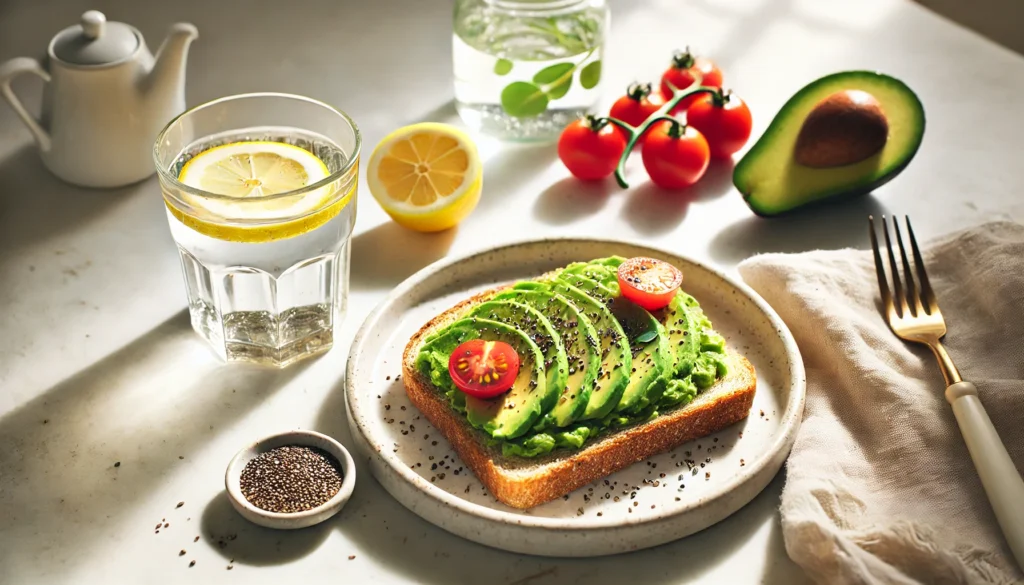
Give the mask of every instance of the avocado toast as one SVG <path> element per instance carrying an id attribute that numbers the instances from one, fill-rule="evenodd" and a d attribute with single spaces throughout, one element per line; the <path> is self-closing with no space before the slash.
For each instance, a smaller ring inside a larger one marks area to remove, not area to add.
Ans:
<path id="1" fill-rule="evenodd" d="M 403 356 L 403 378 L 409 399 L 450 442 L 464 462 L 499 501 L 515 508 L 529 508 L 559 497 L 640 460 L 717 431 L 748 416 L 757 383 L 752 364 L 726 346 L 693 297 L 678 289 L 664 308 L 645 309 L 625 298 L 616 273 L 624 258 L 611 257 L 571 265 L 527 281 L 486 291 L 466 300 L 431 320 L 410 339 Z M 507 343 L 518 357 L 519 368 L 508 391 L 487 399 L 464 393 L 448 363 L 456 350 L 472 339 Z"/>

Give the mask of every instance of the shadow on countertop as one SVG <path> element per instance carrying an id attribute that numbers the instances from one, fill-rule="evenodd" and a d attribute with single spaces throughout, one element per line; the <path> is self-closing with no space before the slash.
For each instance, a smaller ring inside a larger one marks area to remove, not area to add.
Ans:
<path id="1" fill-rule="evenodd" d="M 79 187 L 63 182 L 50 173 L 43 165 L 36 147 L 30 144 L 0 160 L 0 247 L 11 256 L 58 233 L 73 232 L 79 226 L 101 216 L 113 206 L 137 193 L 144 182 L 115 189 L 91 189 Z"/>
<path id="2" fill-rule="evenodd" d="M 202 538 L 209 540 L 205 543 L 231 563 L 255 566 L 264 566 L 285 564 L 299 559 L 315 551 L 326 538 L 335 519 L 329 519 L 317 525 L 297 530 L 277 530 L 258 526 L 243 518 L 232 506 L 226 492 L 222 491 L 207 503 L 203 511 L 201 522 Z"/>
<path id="3" fill-rule="evenodd" d="M 115 528 L 128 510 L 161 485 L 167 476 L 191 465 L 191 455 L 221 430 L 231 426 L 305 370 L 313 360 L 282 370 L 220 363 L 216 357 L 193 359 L 208 351 L 191 328 L 187 310 L 182 310 L 125 346 L 56 385 L 0 419 L 0 467 L 5 475 L 4 492 L 0 497 L 0 519 L 4 517 L 0 565 L 14 574 L 24 573 L 25 563 L 35 563 L 37 551 L 50 549 L 89 551 L 91 546 L 103 546 L 94 536 Z M 155 381 L 178 368 L 202 369 L 194 384 L 168 392 Z"/>
<path id="4" fill-rule="evenodd" d="M 611 178 L 601 181 L 582 181 L 569 176 L 555 182 L 540 193 L 533 206 L 533 214 L 536 219 L 549 225 L 556 226 L 570 224 L 598 213 L 607 203 L 611 195 L 621 190 Z"/>
<path id="5" fill-rule="evenodd" d="M 350 286 L 353 290 L 388 290 L 394 287 L 416 272 L 447 254 L 458 231 L 457 227 L 435 233 L 419 233 L 403 227 L 392 221 L 387 222 L 352 237 Z"/>
<path id="6" fill-rule="evenodd" d="M 442 123 L 457 123 L 459 114 L 456 109 L 454 98 L 448 100 L 433 108 L 404 121 L 402 125 L 408 125 L 427 122 Z"/>
<path id="7" fill-rule="evenodd" d="M 881 202 L 872 195 L 865 195 L 838 201 L 823 203 L 784 215 L 768 218 L 753 216 L 729 225 L 716 235 L 709 244 L 709 255 L 714 260 L 730 266 L 754 255 L 764 253 L 792 253 L 823 249 L 839 249 L 847 247 L 866 247 L 868 240 L 868 216 L 886 214 L 887 210 Z"/>
<path id="8" fill-rule="evenodd" d="M 550 142 L 540 142 L 536 143 L 503 143 L 500 151 L 484 162 L 484 182 L 483 191 L 477 210 L 485 210 L 509 203 L 521 190 L 522 185 L 541 173 L 550 165 L 559 163 L 555 144 Z"/>
<path id="9" fill-rule="evenodd" d="M 732 158 L 725 160 L 712 160 L 705 174 L 698 183 L 686 191 L 695 202 L 706 201 L 717 199 L 733 191 L 733 174 L 736 161 Z"/>
<path id="10" fill-rule="evenodd" d="M 713 161 L 704 177 L 696 184 L 686 189 L 672 190 L 662 189 L 649 180 L 639 163 L 640 155 L 636 152 L 627 166 L 627 180 L 632 186 L 627 189 L 620 188 L 612 176 L 600 181 L 584 181 L 568 176 L 557 181 L 540 193 L 533 206 L 533 214 L 536 219 L 551 226 L 560 226 L 580 222 L 600 212 L 612 197 L 626 197 L 621 212 L 626 221 L 641 235 L 659 235 L 674 230 L 684 219 L 691 204 L 719 198 L 732 190 L 733 161 Z"/>
<path id="11" fill-rule="evenodd" d="M 684 219 L 694 198 L 695 194 L 691 189 L 695 190 L 696 186 L 683 190 L 666 190 L 647 180 L 631 190 L 622 209 L 623 217 L 637 233 L 652 237 L 673 231 Z"/>

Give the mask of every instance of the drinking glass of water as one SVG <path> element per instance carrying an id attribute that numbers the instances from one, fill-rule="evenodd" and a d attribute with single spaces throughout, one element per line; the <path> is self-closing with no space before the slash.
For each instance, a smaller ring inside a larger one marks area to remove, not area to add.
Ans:
<path id="1" fill-rule="evenodd" d="M 171 122 L 157 137 L 154 154 L 171 233 L 179 252 L 192 326 L 225 361 L 251 362 L 282 367 L 329 349 L 346 308 L 350 253 L 349 242 L 356 216 L 356 191 L 361 138 L 356 125 L 345 113 L 321 102 L 300 96 L 265 93 L 225 97 L 189 110 Z"/>
<path id="2" fill-rule="evenodd" d="M 454 88 L 457 109 L 468 126 L 484 133 L 512 140 L 549 140 L 558 136 L 565 126 L 583 114 L 594 113 L 600 97 L 603 51 L 609 23 L 609 10 L 604 0 L 456 0 L 453 27 L 453 54 Z"/>

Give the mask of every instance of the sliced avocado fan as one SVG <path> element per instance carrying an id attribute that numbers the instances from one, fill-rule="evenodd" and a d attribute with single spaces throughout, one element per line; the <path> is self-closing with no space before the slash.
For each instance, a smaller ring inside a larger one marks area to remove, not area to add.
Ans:
<path id="1" fill-rule="evenodd" d="M 497 295 L 494 300 L 511 300 L 529 305 L 543 314 L 560 334 L 568 366 L 568 375 L 561 393 L 553 409 L 549 414 L 553 425 L 564 428 L 582 417 L 592 392 L 601 360 L 597 333 L 589 319 L 563 295 L 552 291 L 549 285 L 541 283 L 525 282 Z M 548 426 L 542 420 L 541 425 Z"/>
<path id="2" fill-rule="evenodd" d="M 466 317 L 450 325 L 440 334 L 424 345 L 419 354 L 417 364 L 421 372 L 429 367 L 431 372 L 445 372 L 437 381 L 448 390 L 449 399 L 461 400 L 470 424 L 497 439 L 511 439 L 522 435 L 527 432 L 541 415 L 552 407 L 558 394 L 558 388 L 547 388 L 544 367 L 544 357 L 538 345 L 517 328 L 504 323 L 476 317 Z M 498 397 L 485 400 L 474 398 L 454 389 L 447 374 L 447 365 L 450 354 L 459 344 L 474 339 L 508 342 L 519 355 L 520 369 L 511 389 Z"/>
<path id="3" fill-rule="evenodd" d="M 586 420 L 602 419 L 616 407 L 629 381 L 632 367 L 632 353 L 624 331 L 606 305 L 614 295 L 610 290 L 600 285 L 597 281 L 573 274 L 562 272 L 553 282 L 553 289 L 562 294 L 577 306 L 595 326 L 601 346 L 601 363 L 597 373 L 595 385 L 582 418 Z"/>
<path id="4" fill-rule="evenodd" d="M 532 306 L 512 300 L 504 300 L 492 299 L 473 308 L 468 315 L 503 323 L 515 328 L 530 338 L 539 348 L 544 358 L 545 379 L 548 387 L 561 390 L 565 388 L 568 375 L 567 355 L 562 341 L 562 337 L 549 320 Z"/>

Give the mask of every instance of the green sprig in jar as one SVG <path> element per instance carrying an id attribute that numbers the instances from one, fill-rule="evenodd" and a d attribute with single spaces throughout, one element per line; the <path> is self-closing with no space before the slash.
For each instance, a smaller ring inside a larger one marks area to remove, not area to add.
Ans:
<path id="1" fill-rule="evenodd" d="M 565 126 L 582 115 L 594 112 L 600 97 L 603 52 L 609 24 L 609 10 L 605 0 L 456 0 L 453 31 L 453 58 L 456 107 L 466 124 L 476 130 L 505 139 L 529 141 L 555 139 Z"/>

